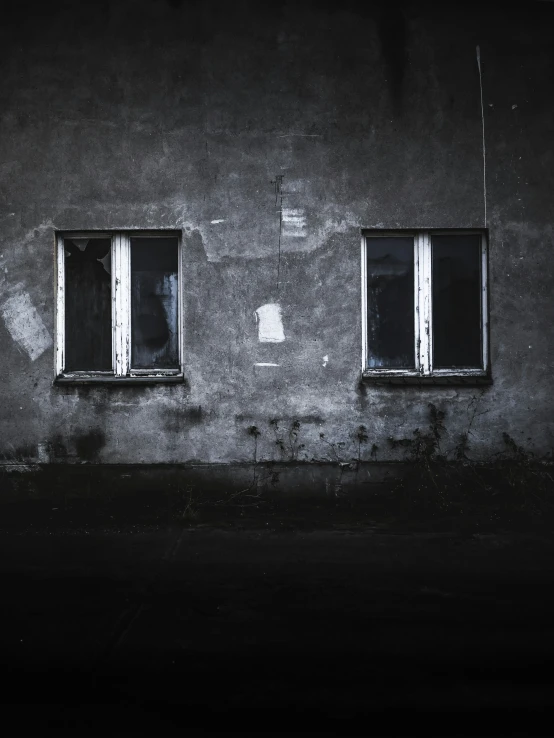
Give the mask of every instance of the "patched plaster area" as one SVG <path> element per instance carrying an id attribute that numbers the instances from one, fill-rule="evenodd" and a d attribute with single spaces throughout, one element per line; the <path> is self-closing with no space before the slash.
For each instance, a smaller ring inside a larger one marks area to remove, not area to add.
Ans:
<path id="1" fill-rule="evenodd" d="M 261 306 L 255 311 L 258 327 L 258 341 L 268 343 L 279 343 L 284 341 L 285 337 L 281 314 L 281 308 L 279 304 L 275 303 L 269 303 Z"/>

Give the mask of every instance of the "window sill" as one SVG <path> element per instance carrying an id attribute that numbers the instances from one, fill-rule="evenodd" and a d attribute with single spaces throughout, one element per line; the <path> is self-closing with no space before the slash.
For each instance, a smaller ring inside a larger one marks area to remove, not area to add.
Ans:
<path id="1" fill-rule="evenodd" d="M 118 377 L 111 375 L 102 375 L 62 376 L 56 377 L 53 383 L 55 385 L 82 385 L 87 384 L 122 385 L 167 384 L 173 384 L 184 383 L 185 379 L 183 374 L 166 375 L 131 376 L 123 377 Z"/>
<path id="2" fill-rule="evenodd" d="M 483 386 L 492 385 L 493 381 L 490 376 L 482 375 L 452 375 L 420 376 L 415 376 L 369 373 L 362 373 L 362 381 L 369 384 L 382 385 L 413 386 Z"/>

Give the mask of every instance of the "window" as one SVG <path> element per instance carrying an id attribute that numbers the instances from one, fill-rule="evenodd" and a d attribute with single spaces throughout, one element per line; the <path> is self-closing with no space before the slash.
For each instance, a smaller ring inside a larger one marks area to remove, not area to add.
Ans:
<path id="1" fill-rule="evenodd" d="M 89 381 L 180 381 L 182 376 L 180 237 L 174 232 L 57 233 L 56 382 Z"/>
<path id="2" fill-rule="evenodd" d="M 363 375 L 369 378 L 460 378 L 486 378 L 488 374 L 487 267 L 487 246 L 485 233 L 480 231 L 426 231 L 366 231 L 362 239 Z"/>

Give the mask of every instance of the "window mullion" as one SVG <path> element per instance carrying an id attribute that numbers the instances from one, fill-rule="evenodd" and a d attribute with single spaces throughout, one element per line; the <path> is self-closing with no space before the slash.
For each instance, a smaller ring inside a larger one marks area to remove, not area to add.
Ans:
<path id="1" fill-rule="evenodd" d="M 368 319 L 367 312 L 367 241 L 365 236 L 362 236 L 361 249 L 361 292 L 362 314 L 362 371 L 366 370 L 368 363 L 367 336 L 367 324 Z"/>
<path id="2" fill-rule="evenodd" d="M 116 376 L 127 376 L 129 371 L 130 323 L 130 240 L 128 235 L 121 233 L 115 233 L 113 239 L 113 245 L 114 267 L 112 272 L 113 312 L 114 348 L 113 352 L 114 362 L 114 372 Z"/>
<path id="3" fill-rule="evenodd" d="M 428 232 L 422 232 L 417 235 L 418 249 L 418 268 L 419 338 L 419 370 L 424 376 L 431 373 L 431 351 L 432 337 L 431 314 L 431 260 L 430 237 Z"/>

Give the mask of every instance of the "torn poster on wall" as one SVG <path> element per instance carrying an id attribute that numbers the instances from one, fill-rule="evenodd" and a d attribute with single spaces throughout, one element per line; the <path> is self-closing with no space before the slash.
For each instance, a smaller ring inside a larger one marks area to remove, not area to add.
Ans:
<path id="1" fill-rule="evenodd" d="M 13 340 L 26 352 L 30 359 L 34 361 L 46 351 L 52 344 L 52 339 L 38 312 L 32 303 L 29 294 L 25 292 L 21 292 L 7 299 L 0 307 L 0 313 Z"/>

